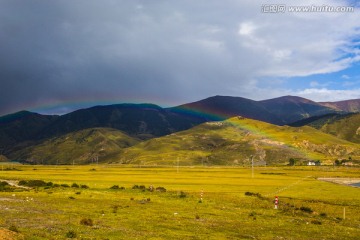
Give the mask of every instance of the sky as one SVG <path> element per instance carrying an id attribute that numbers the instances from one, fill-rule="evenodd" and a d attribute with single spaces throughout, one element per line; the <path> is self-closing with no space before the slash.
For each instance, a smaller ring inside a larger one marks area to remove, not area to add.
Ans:
<path id="1" fill-rule="evenodd" d="M 118 103 L 154 103 L 164 107 L 174 106 L 203 99 L 214 95 L 235 96 L 258 100 L 268 99 L 288 95 L 300 96 L 315 101 L 335 101 L 360 98 L 360 4 L 349 0 L 220 0 L 52 0 L 0 0 L 0 116 L 22 110 L 27 110 L 49 114 L 63 114 L 76 109 L 91 106 Z M 346 12 L 313 11 L 309 12 L 293 12 L 290 7 L 302 7 L 317 6 L 338 7 L 354 6 L 354 11 Z"/>

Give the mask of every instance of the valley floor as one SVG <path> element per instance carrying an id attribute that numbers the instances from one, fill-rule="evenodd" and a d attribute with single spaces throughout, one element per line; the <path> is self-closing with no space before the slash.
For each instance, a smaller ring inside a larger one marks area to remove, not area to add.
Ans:
<path id="1" fill-rule="evenodd" d="M 190 239 L 360 239 L 360 189 L 324 181 L 317 179 L 360 179 L 360 168 L 328 167 L 256 167 L 253 174 L 250 168 L 196 167 L 141 168 L 133 166 L 104 165 L 80 166 L 22 166 L 18 165 L 0 172 L 0 182 L 9 181 L 14 184 L 0 193 L 0 232 L 6 233 L 9 239 Z M 45 183 L 45 185 L 25 189 L 15 186 L 22 180 L 21 184 Z M 279 198 L 278 209 L 274 209 L 275 195 Z"/>

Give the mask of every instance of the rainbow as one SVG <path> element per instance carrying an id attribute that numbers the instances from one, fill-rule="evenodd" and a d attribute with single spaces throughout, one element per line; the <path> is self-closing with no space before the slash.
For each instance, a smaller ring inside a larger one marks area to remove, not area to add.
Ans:
<path id="1" fill-rule="evenodd" d="M 190 108 L 187 106 L 180 106 L 175 109 L 179 113 L 188 115 L 196 117 L 200 117 L 204 118 L 209 121 L 225 121 L 229 123 L 237 128 L 245 130 L 250 132 L 255 135 L 261 136 L 264 138 L 274 141 L 278 141 L 277 137 L 270 133 L 264 129 L 263 130 L 255 125 L 249 124 L 245 124 L 245 121 L 241 121 L 241 119 L 247 119 L 241 116 L 232 116 L 228 114 L 224 113 L 220 111 L 215 111 L 212 109 L 195 108 Z M 301 155 L 307 158 L 311 159 L 308 152 L 302 149 L 296 148 L 293 145 L 284 143 L 284 146 Z M 252 120 L 261 124 L 265 123 L 257 120 Z M 281 126 L 274 125 L 274 127 L 278 127 L 281 128 Z M 264 124 L 273 125 L 268 123 Z"/>

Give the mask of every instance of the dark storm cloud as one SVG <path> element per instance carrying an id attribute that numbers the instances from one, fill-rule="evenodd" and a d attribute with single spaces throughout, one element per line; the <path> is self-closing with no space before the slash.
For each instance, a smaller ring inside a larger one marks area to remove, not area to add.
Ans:
<path id="1" fill-rule="evenodd" d="M 108 98 L 107 100 L 121 101 L 130 98 L 141 98 L 145 95 L 181 98 L 182 91 L 187 90 L 188 94 L 199 94 L 194 88 L 198 88 L 195 78 L 206 78 L 210 80 L 211 76 L 194 74 L 196 64 L 205 64 L 208 53 L 197 53 L 191 42 L 181 42 L 181 39 L 188 30 L 186 20 L 165 2 L 159 1 L 143 6 L 140 1 L 1 1 L 0 37 L 1 41 L 0 53 L 1 103 L 0 114 L 23 107 L 71 99 Z M 192 29 L 190 34 L 196 34 L 197 29 Z M 215 68 L 215 62 L 211 63 Z"/>
<path id="2" fill-rule="evenodd" d="M 25 108 L 82 100 L 117 102 L 136 100 L 149 101 L 159 98 L 159 103 L 182 103 L 218 94 L 235 95 L 259 99 L 255 91 L 260 91 L 257 78 L 267 76 L 293 76 L 332 71 L 346 67 L 346 63 L 337 64 L 332 61 L 340 56 L 329 55 L 340 45 L 334 41 L 349 36 L 353 27 L 349 22 L 358 22 L 356 18 L 349 15 L 347 19 L 336 19 L 340 35 L 336 35 L 333 42 L 329 35 L 328 19 L 311 19 L 312 27 L 302 27 L 305 32 L 300 34 L 294 29 L 284 29 L 282 16 L 275 16 L 269 20 L 272 24 L 265 24 L 260 12 L 260 4 L 250 0 L 206 1 L 98 1 L 84 0 L 72 1 L 68 0 L 58 1 L 36 0 L 27 1 L 4 0 L 0 2 L 0 115 Z M 312 36 L 322 48 L 317 52 L 310 51 L 300 54 L 293 51 L 306 41 L 312 40 Z M 296 25 L 308 21 L 297 16 L 286 20 Z M 264 90 L 261 97 L 271 96 L 271 91 Z M 289 31 L 295 40 L 288 42 Z M 312 58 L 316 59 L 317 69 L 313 63 Z M 302 59 L 308 65 L 302 64 Z"/>

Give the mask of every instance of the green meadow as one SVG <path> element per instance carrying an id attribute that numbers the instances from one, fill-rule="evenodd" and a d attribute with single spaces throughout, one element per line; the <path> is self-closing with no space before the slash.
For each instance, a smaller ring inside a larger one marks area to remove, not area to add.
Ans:
<path id="1" fill-rule="evenodd" d="M 0 229 L 9 229 L 17 232 L 15 239 L 177 239 L 360 239 L 360 188 L 320 181 L 316 178 L 339 178 L 360 179 L 360 172 L 359 168 L 331 167 L 256 167 L 252 173 L 251 168 L 235 167 L 157 167 L 128 166 L 104 164 L 105 165 L 69 166 L 27 166 L 19 165 L 0 168 L 0 180 L 13 183 L 24 182 L 31 180 L 41 180 L 46 182 L 47 186 L 27 188 L 12 187 L 10 191 L 0 191 Z M 279 209 L 274 209 L 274 196 L 279 196 Z M 159 187 L 165 188 L 167 192 L 155 190 Z M 148 191 L 151 185 L 155 191 Z"/>

